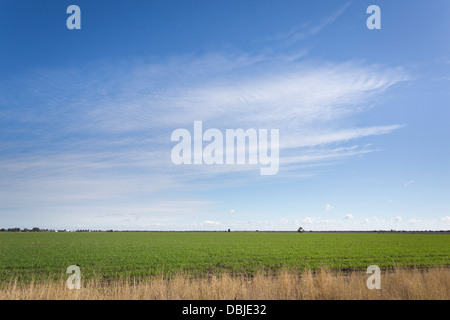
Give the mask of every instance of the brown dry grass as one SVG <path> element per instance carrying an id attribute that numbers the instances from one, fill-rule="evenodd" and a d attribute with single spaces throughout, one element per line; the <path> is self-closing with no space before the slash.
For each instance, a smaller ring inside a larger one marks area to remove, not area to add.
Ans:
<path id="1" fill-rule="evenodd" d="M 326 300 L 330 299 L 341 300 L 349 300 L 353 299 L 364 300 L 381 299 L 385 300 L 438 299 L 448 300 L 450 296 L 450 268 L 433 268 L 426 271 L 415 269 L 400 269 L 389 272 L 381 272 L 381 290 L 369 290 L 366 286 L 366 281 L 369 275 L 363 272 L 338 273 L 323 269 L 316 272 L 306 271 L 300 274 L 290 271 L 283 271 L 275 275 L 257 274 L 253 277 L 222 275 L 199 278 L 193 278 L 180 274 L 169 279 L 161 278 L 142 279 L 138 282 L 131 279 L 120 280 L 109 283 L 104 283 L 94 280 L 82 284 L 82 288 L 78 290 L 70 290 L 66 288 L 65 279 L 57 282 L 39 283 L 33 282 L 28 285 L 19 285 L 17 281 L 4 285 L 0 288 L 0 300 L 17 300 L 103 300 L 107 299 L 120 300 L 226 300 L 259 300 L 263 299 L 270 300 Z"/>

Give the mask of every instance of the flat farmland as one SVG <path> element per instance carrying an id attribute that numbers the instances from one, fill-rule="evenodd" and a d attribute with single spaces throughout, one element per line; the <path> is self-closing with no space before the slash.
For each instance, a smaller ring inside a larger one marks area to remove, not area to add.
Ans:
<path id="1" fill-rule="evenodd" d="M 64 273 L 69 265 L 79 265 L 83 279 L 98 279 L 107 281 L 126 277 L 171 276 L 181 273 L 195 277 L 226 273 L 238 275 L 252 275 L 259 271 L 275 273 L 280 270 L 304 271 L 324 268 L 328 270 L 347 271 L 364 270 L 370 265 L 377 265 L 383 270 L 414 267 L 421 268 L 450 266 L 450 234 L 369 233 L 308 233 L 218 232 L 100 232 L 81 233 L 0 233 L 0 285 L 16 280 L 20 282 L 57 280 L 69 276 Z"/>

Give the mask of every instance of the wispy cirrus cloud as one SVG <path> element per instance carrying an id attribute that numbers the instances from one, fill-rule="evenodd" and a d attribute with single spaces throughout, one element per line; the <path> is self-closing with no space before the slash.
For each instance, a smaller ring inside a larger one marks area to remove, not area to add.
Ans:
<path id="1" fill-rule="evenodd" d="M 310 21 L 285 33 L 279 34 L 270 40 L 282 41 L 285 46 L 291 46 L 301 41 L 311 37 L 317 34 L 325 28 L 330 25 L 334 22 L 341 16 L 345 13 L 346 9 L 350 6 L 350 1 L 336 10 L 332 13 L 317 22 L 313 21 Z"/>
<path id="2" fill-rule="evenodd" d="M 397 84 L 412 79 L 401 67 L 391 67 L 369 64 L 359 61 L 336 62 L 309 60 L 304 48 L 290 54 L 273 50 L 250 53 L 236 51 L 177 56 L 158 61 L 142 59 L 122 61 L 102 61 L 85 65 L 58 69 L 40 68 L 11 79 L 0 79 L 0 124 L 2 128 L 0 140 L 0 198 L 4 209 L 19 208 L 23 212 L 34 206 L 45 210 L 73 212 L 81 210 L 83 218 L 94 215 L 100 225 L 107 218 L 119 223 L 141 217 L 162 216 L 169 219 L 213 211 L 211 203 L 192 196 L 170 206 L 160 198 L 161 191 L 173 196 L 181 190 L 216 186 L 207 183 L 211 177 L 219 177 L 221 187 L 234 185 L 237 181 L 251 184 L 255 181 L 247 178 L 259 169 L 253 166 L 213 166 L 181 167 L 171 164 L 170 153 L 173 144 L 170 140 L 171 131 L 179 127 L 191 129 L 194 120 L 202 120 L 205 126 L 223 130 L 227 128 L 274 128 L 280 130 L 280 176 L 296 178 L 312 174 L 308 166 L 328 165 L 378 151 L 374 145 L 358 145 L 358 139 L 391 133 L 401 128 L 402 124 L 383 123 L 373 126 L 358 126 L 354 119 L 365 112 L 375 99 Z M 314 27 L 293 32 L 279 39 L 292 45 L 305 37 L 313 36 L 345 12 L 346 5 Z"/>
<path id="3" fill-rule="evenodd" d="M 413 184 L 414 184 L 414 180 L 410 180 L 406 182 L 402 185 L 405 187 L 407 187 Z"/>
<path id="4" fill-rule="evenodd" d="M 107 181 L 113 176 L 118 185 L 126 185 L 133 190 L 149 181 L 157 181 L 156 188 L 141 188 L 151 194 L 157 189 L 171 189 L 204 174 L 235 172 L 237 168 L 232 166 L 187 168 L 174 167 L 169 158 L 171 149 L 170 132 L 177 127 L 191 128 L 194 120 L 203 120 L 208 126 L 218 128 L 280 128 L 281 165 L 294 166 L 306 163 L 322 163 L 377 151 L 371 147 L 346 146 L 334 147 L 360 138 L 390 133 L 400 128 L 401 124 L 394 124 L 366 127 L 345 127 L 345 120 L 364 111 L 364 102 L 382 93 L 392 85 L 407 80 L 408 76 L 400 68 L 386 68 L 354 62 L 338 63 L 311 63 L 304 61 L 280 65 L 276 56 L 253 56 L 246 54 L 216 54 L 211 55 L 174 58 L 160 64 L 137 62 L 120 65 L 85 66 L 77 70 L 39 70 L 11 85 L 24 93 L 19 97 L 6 91 L 2 93 L 6 100 L 0 120 L 3 124 L 3 152 L 1 160 L 3 186 L 41 184 L 46 185 L 51 194 L 69 193 L 67 187 L 57 187 L 57 180 L 63 181 L 75 176 L 86 181 L 79 188 L 93 178 L 100 189 L 103 184 L 106 191 L 116 184 Z M 75 186 L 71 192 L 81 194 Z M 238 169 L 253 170 L 250 166 Z"/>

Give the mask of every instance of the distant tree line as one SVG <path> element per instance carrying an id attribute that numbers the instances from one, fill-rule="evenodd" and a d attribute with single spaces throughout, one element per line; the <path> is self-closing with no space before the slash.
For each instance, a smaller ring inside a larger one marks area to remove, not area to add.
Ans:
<path id="1" fill-rule="evenodd" d="M 50 230 L 46 229 L 41 229 L 37 227 L 35 227 L 31 229 L 23 228 L 24 229 L 17 228 L 13 228 L 3 229 L 5 228 L 0 229 L 0 232 L 47 232 Z"/>
<path id="2" fill-rule="evenodd" d="M 33 229 L 23 228 L 19 228 L 15 227 L 17 228 L 2 228 L 1 227 L 0 232 L 101 232 L 101 230 L 80 229 L 74 230 L 60 229 L 62 230 L 52 229 L 42 229 L 37 227 L 31 228 Z M 111 232 L 113 231 L 111 230 L 107 230 Z"/>
<path id="3" fill-rule="evenodd" d="M 197 230 L 175 231 L 155 231 L 123 230 L 122 231 L 109 229 L 107 230 L 99 230 L 83 229 L 71 230 L 63 229 L 59 230 L 55 229 L 43 229 L 36 227 L 31 229 L 25 228 L 1 228 L 0 232 L 219 232 L 217 231 L 201 231 Z M 322 233 L 450 233 L 450 230 L 413 230 L 396 230 L 393 229 L 389 230 L 355 231 L 315 231 L 309 230 L 309 232 Z M 296 232 L 300 233 L 307 232 L 303 227 L 299 227 L 296 231 L 263 231 L 266 232 Z M 255 231 L 239 231 L 242 232 L 260 232 L 260 229 Z M 232 232 L 228 229 L 220 232 Z"/>

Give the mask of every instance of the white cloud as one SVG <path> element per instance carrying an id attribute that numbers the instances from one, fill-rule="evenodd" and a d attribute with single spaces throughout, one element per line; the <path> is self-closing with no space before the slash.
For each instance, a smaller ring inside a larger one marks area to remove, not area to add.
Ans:
<path id="1" fill-rule="evenodd" d="M 300 28 L 296 28 L 287 33 L 281 34 L 273 38 L 276 40 L 282 40 L 286 46 L 291 46 L 298 42 L 308 38 L 315 35 L 338 19 L 346 10 L 350 3 L 346 3 L 341 7 L 330 15 L 326 17 L 319 22 L 312 25 L 310 23 L 306 23 L 302 26 Z"/>
<path id="2" fill-rule="evenodd" d="M 411 185 L 414 184 L 414 180 L 410 180 L 408 181 L 402 185 L 406 187 Z"/>
<path id="3" fill-rule="evenodd" d="M 440 219 L 441 221 L 442 222 L 448 225 L 449 223 L 450 225 L 450 216 L 446 216 Z"/>
<path id="4" fill-rule="evenodd" d="M 230 213 L 235 213 L 237 211 L 234 209 L 229 210 Z"/>
<path id="5" fill-rule="evenodd" d="M 220 225 L 220 222 L 209 220 L 205 221 L 204 220 L 204 224 L 209 225 Z"/>
<path id="6" fill-rule="evenodd" d="M 334 210 L 334 207 L 327 203 L 325 206 L 325 210 L 328 211 L 332 210 L 333 208 Z"/>
<path id="7" fill-rule="evenodd" d="M 300 139 L 295 139 L 291 137 L 282 142 L 281 145 L 284 148 L 312 147 L 322 145 L 324 145 L 336 142 L 344 142 L 357 139 L 368 136 L 376 135 L 380 135 L 390 133 L 402 127 L 402 125 L 392 125 L 388 126 L 384 126 L 348 129 L 338 130 L 331 132 L 325 133 L 315 132 L 314 135 L 309 136 L 307 135 Z M 372 146 L 372 144 L 367 144 L 363 146 L 367 148 Z"/>
<path id="8" fill-rule="evenodd" d="M 42 103 L 52 109 L 67 105 L 66 112 L 71 114 L 55 134 L 55 138 L 65 134 L 82 133 L 88 136 L 88 140 L 76 141 L 76 146 L 69 157 L 78 156 L 77 151 L 106 149 L 113 144 L 118 153 L 125 154 L 130 150 L 147 145 L 157 146 L 159 152 L 170 152 L 170 132 L 177 127 L 191 128 L 194 120 L 202 120 L 207 127 L 224 128 L 282 128 L 280 148 L 286 149 L 284 162 L 290 164 L 301 163 L 306 160 L 319 162 L 345 157 L 350 157 L 374 151 L 367 146 L 351 152 L 338 152 L 334 149 L 322 149 L 329 144 L 343 143 L 364 137 L 390 133 L 400 128 L 399 124 L 356 128 L 343 128 L 329 125 L 361 111 L 361 106 L 369 97 L 380 93 L 391 85 L 407 79 L 401 70 L 364 66 L 354 62 L 321 65 L 302 62 L 292 62 L 280 65 L 276 56 L 260 56 L 254 57 L 244 54 L 216 55 L 176 58 L 169 63 L 158 65 L 142 64 L 112 68 L 91 66 L 93 70 L 71 71 L 69 79 L 64 72 L 49 70 L 33 77 L 53 78 L 60 85 L 29 79 L 24 91 L 52 92 L 48 95 L 41 94 Z M 35 108 L 20 117 L 51 124 L 62 119 L 50 116 L 46 119 L 41 119 L 42 110 Z M 98 83 L 103 81 L 102 95 L 98 96 L 98 87 L 87 87 L 84 83 Z M 63 93 L 73 87 L 77 88 L 79 100 Z M 8 101 L 8 103 L 23 103 L 27 101 Z M 138 157 L 143 158 L 143 154 L 132 152 Z M 51 91 L 66 86 L 66 90 Z M 234 167 L 227 166 L 226 170 L 233 171 Z M 154 162 L 157 157 L 147 158 Z M 119 133 L 122 141 L 116 140 Z M 52 140 L 51 131 L 48 137 Z M 38 144 L 44 141 L 34 141 Z"/>
<path id="9" fill-rule="evenodd" d="M 346 214 L 344 217 L 344 219 L 352 219 L 355 217 L 351 214 Z"/>
<path id="10" fill-rule="evenodd" d="M 303 222 L 306 223 L 310 224 L 313 223 L 313 219 L 310 217 L 305 217 L 307 218 L 303 219 Z"/>

